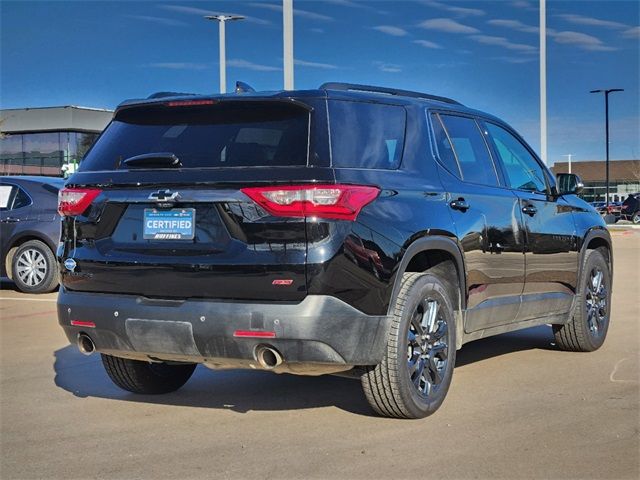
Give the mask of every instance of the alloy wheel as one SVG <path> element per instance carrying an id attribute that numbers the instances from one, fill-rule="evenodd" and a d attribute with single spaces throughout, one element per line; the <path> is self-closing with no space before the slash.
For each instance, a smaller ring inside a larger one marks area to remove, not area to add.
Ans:
<path id="1" fill-rule="evenodd" d="M 417 305 L 412 316 L 408 334 L 408 340 L 407 357 L 409 374 L 412 382 L 419 394 L 423 396 L 428 396 L 439 388 L 444 378 L 447 367 L 449 354 L 448 346 L 449 336 L 447 321 L 442 314 L 441 306 L 437 300 L 426 298 Z"/>
<path id="2" fill-rule="evenodd" d="M 587 323 L 589 330 L 593 336 L 597 337 L 601 335 L 605 328 L 607 320 L 607 300 L 608 294 L 605 276 L 601 269 L 596 267 L 590 273 L 585 299 L 585 306 L 587 314 Z"/>

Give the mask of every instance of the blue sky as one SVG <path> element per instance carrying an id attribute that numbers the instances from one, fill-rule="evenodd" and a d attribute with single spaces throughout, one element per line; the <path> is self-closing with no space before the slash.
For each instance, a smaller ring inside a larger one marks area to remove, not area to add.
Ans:
<path id="1" fill-rule="evenodd" d="M 241 79 L 259 90 L 275 90 L 283 87 L 282 59 L 281 2 L 275 1 L 63 1 L 62 2 L 0 1 L 0 107 L 5 108 L 68 105 L 114 108 L 122 99 L 142 97 L 161 90 L 207 93 L 218 91 L 218 26 L 201 18 L 208 13 L 236 13 L 248 16 L 246 20 L 227 25 L 228 86 Z M 314 88 L 326 81 L 342 81 L 398 87 L 453 97 L 465 104 L 500 116 L 515 127 L 539 151 L 538 6 L 537 1 L 415 1 L 294 0 L 295 88 Z M 640 5 L 638 1 L 547 1 L 549 162 L 565 160 L 563 154 L 573 154 L 574 161 L 604 158 L 604 101 L 602 97 L 587 93 L 596 88 L 625 88 L 625 92 L 610 95 L 612 159 L 640 158 Z"/>

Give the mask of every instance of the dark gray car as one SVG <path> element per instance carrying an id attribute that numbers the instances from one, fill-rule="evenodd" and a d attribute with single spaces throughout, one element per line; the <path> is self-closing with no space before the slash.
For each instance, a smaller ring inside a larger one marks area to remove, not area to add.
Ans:
<path id="1" fill-rule="evenodd" d="M 64 184 L 64 179 L 55 177 L 27 176 L 0 177 L 0 244 L 1 254 L 0 273 L 14 281 L 19 290 L 29 293 L 44 293 L 52 291 L 58 286 L 59 280 L 55 253 L 60 237 L 60 217 L 57 212 L 57 199 L 58 191 Z"/>

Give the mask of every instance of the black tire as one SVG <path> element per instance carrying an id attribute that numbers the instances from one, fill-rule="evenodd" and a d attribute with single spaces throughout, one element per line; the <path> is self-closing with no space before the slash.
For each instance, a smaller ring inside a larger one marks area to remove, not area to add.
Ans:
<path id="1" fill-rule="evenodd" d="M 430 273 L 407 273 L 403 275 L 401 289 L 396 300 L 394 316 L 389 334 L 386 353 L 381 363 L 374 367 L 369 367 L 361 379 L 365 396 L 372 407 L 379 415 L 400 418 L 422 418 L 432 414 L 440 407 L 450 386 L 456 357 L 456 332 L 452 298 L 450 291 L 442 280 Z M 436 308 L 431 322 L 424 318 Z M 417 325 L 427 329 L 418 329 Z"/>
<path id="2" fill-rule="evenodd" d="M 55 255 L 51 250 L 44 242 L 37 240 L 30 240 L 19 246 L 12 259 L 12 279 L 19 290 L 26 293 L 38 294 L 51 292 L 59 285 L 59 273 Z"/>
<path id="3" fill-rule="evenodd" d="M 141 394 L 161 394 L 176 391 L 187 382 L 195 370 L 196 364 L 176 364 L 154 363 L 111 356 L 112 355 L 101 354 L 103 365 L 110 379 L 119 387 L 130 392 Z"/>
<path id="4" fill-rule="evenodd" d="M 560 349 L 568 351 L 591 352 L 601 347 L 605 340 L 609 325 L 611 301 L 611 276 L 609 267 L 602 253 L 597 250 L 588 250 L 585 255 L 578 287 L 575 310 L 573 316 L 567 324 L 553 326 L 556 343 Z M 598 280 L 598 271 L 602 274 L 601 280 Z"/>

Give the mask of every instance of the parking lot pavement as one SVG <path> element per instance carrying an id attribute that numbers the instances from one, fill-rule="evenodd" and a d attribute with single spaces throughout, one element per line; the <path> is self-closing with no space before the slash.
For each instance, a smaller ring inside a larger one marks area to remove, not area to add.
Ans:
<path id="1" fill-rule="evenodd" d="M 125 393 L 111 384 L 102 368 L 99 356 L 83 357 L 75 347 L 69 346 L 55 319 L 55 294 L 32 296 L 15 292 L 5 283 L 0 294 L 1 373 L 0 378 L 1 478 L 330 478 L 630 478 L 639 479 L 639 309 L 640 233 L 614 233 L 615 269 L 612 322 L 607 341 L 599 351 L 585 354 L 560 352 L 555 348 L 550 328 L 540 327 L 469 343 L 459 353 L 452 386 L 443 407 L 432 417 L 417 421 L 384 419 L 373 416 L 356 381 L 337 377 L 300 377 L 252 371 L 214 372 L 201 367 L 182 390 L 165 396 L 142 396 Z"/>

